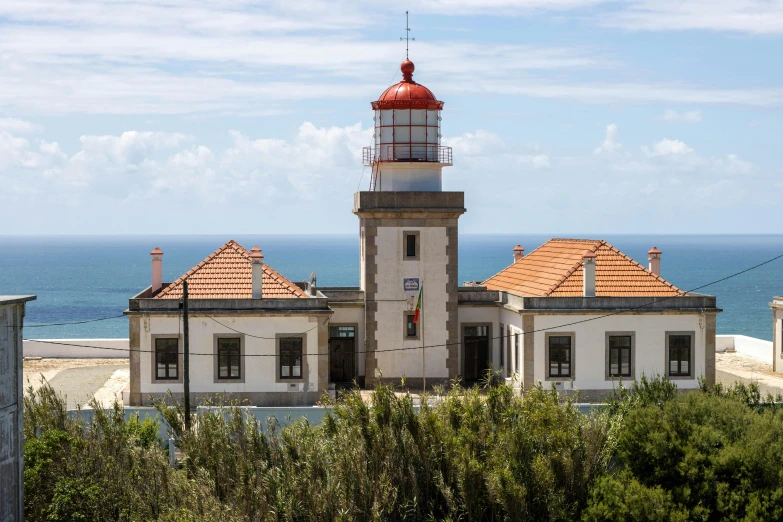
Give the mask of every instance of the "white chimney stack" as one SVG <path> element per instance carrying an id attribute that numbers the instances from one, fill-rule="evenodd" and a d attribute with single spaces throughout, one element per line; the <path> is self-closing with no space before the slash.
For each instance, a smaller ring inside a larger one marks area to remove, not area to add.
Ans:
<path id="1" fill-rule="evenodd" d="M 262 297 L 263 261 L 264 257 L 261 250 L 258 246 L 254 246 L 251 250 L 250 258 L 252 269 L 252 299 L 261 299 Z"/>
<path id="2" fill-rule="evenodd" d="M 660 276 L 660 268 L 661 256 L 662 252 L 654 246 L 648 253 L 649 257 L 649 269 L 654 275 Z"/>
<path id="3" fill-rule="evenodd" d="M 514 255 L 514 263 L 516 263 L 523 259 L 524 255 L 524 248 L 519 245 L 519 244 L 513 249 Z"/>
<path id="4" fill-rule="evenodd" d="M 596 293 L 596 254 L 588 249 L 583 256 L 583 293 L 584 297 L 595 297 Z"/>
<path id="5" fill-rule="evenodd" d="M 162 258 L 163 252 L 156 246 L 153 251 L 150 252 L 151 256 L 152 270 L 151 292 L 153 295 L 162 288 Z"/>

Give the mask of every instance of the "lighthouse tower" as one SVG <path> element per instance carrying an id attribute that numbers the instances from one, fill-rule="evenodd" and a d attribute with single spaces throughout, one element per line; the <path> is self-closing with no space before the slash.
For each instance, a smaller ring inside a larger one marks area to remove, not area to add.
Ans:
<path id="1" fill-rule="evenodd" d="M 363 163 L 372 168 L 370 190 L 393 191 L 442 191 L 442 167 L 452 165 L 452 148 L 440 146 L 440 125 L 443 102 L 437 100 L 428 88 L 413 81 L 414 63 L 407 59 L 400 66 L 403 80 L 385 90 L 372 105 L 375 115 L 374 147 L 365 147 L 363 151 Z"/>
<path id="2" fill-rule="evenodd" d="M 361 287 L 365 295 L 365 377 L 368 385 L 381 381 L 398 383 L 403 376 L 411 386 L 420 386 L 425 376 L 427 388 L 460 375 L 460 360 L 458 317 L 458 219 L 464 212 L 464 192 L 443 192 L 442 187 L 442 169 L 452 164 L 452 150 L 440 144 L 443 103 L 427 88 L 413 80 L 414 63 L 407 59 L 401 63 L 402 81 L 386 89 L 372 105 L 375 123 L 374 146 L 363 150 L 364 164 L 372 168 L 369 190 L 355 193 L 353 212 L 360 218 L 360 249 Z M 420 289 L 423 297 L 418 321 L 414 322 L 416 304 Z"/>

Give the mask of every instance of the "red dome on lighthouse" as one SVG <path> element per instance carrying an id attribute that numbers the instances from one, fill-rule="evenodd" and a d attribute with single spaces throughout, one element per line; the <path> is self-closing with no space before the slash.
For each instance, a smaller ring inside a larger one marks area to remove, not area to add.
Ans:
<path id="1" fill-rule="evenodd" d="M 442 110 L 443 106 L 443 102 L 437 100 L 432 92 L 424 86 L 413 81 L 412 77 L 415 67 L 412 61 L 407 59 L 401 63 L 400 69 L 403 75 L 403 80 L 396 84 L 386 89 L 381 95 L 378 100 L 372 103 L 373 110 L 396 109 L 415 109 Z"/>

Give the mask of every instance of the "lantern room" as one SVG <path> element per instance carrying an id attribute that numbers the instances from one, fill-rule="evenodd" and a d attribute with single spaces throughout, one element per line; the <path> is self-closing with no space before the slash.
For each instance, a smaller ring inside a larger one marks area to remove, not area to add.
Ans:
<path id="1" fill-rule="evenodd" d="M 440 146 L 441 130 L 440 125 L 443 102 L 437 100 L 432 92 L 424 86 L 413 81 L 414 63 L 407 59 L 401 63 L 402 81 L 386 89 L 372 105 L 374 112 L 374 147 L 365 147 L 363 151 L 363 163 L 374 168 L 370 190 L 441 190 L 441 168 L 452 164 L 452 148 Z"/>

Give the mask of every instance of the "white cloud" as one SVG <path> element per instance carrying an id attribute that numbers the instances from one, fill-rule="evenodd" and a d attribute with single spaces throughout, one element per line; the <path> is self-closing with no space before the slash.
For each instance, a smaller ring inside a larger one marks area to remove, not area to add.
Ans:
<path id="1" fill-rule="evenodd" d="M 670 156 L 687 154 L 693 152 L 693 149 L 689 147 L 683 142 L 679 140 L 675 140 L 664 138 L 653 145 L 652 149 L 645 147 L 643 149 L 647 155 L 651 157 L 656 156 Z"/>
<path id="2" fill-rule="evenodd" d="M 116 135 L 82 136 L 80 150 L 66 156 L 56 143 L 0 133 L 0 216 L 35 205 L 49 209 L 48 219 L 25 221 L 16 231 L 64 232 L 76 227 L 81 232 L 138 232 L 152 230 L 171 233 L 193 230 L 205 232 L 250 231 L 269 233 L 346 232 L 357 225 L 350 211 L 353 191 L 367 188 L 369 172 L 365 169 L 361 184 L 361 148 L 369 143 L 373 131 L 358 124 L 341 127 L 320 127 L 305 121 L 290 139 L 257 139 L 244 132 L 232 131 L 229 145 L 213 149 L 182 133 L 129 131 Z M 757 212 L 759 196 L 774 207 L 781 199 L 771 190 L 779 177 L 735 154 L 701 155 L 681 141 L 667 138 L 643 149 L 620 146 L 617 125 L 609 125 L 599 153 L 568 157 L 546 154 L 548 146 L 508 144 L 499 134 L 481 129 L 442 140 L 454 149 L 455 166 L 444 171 L 444 190 L 463 190 L 470 199 L 470 218 L 464 222 L 466 231 L 512 232 L 523 223 L 533 231 L 546 231 L 621 230 L 626 232 L 707 231 L 700 218 L 716 209 L 717 200 L 728 224 L 732 209 Z M 649 222 L 649 208 L 666 218 Z M 515 216 L 514 220 L 499 219 L 508 212 Z M 188 216 L 187 228 L 183 228 L 181 216 Z"/>
<path id="3" fill-rule="evenodd" d="M 704 30 L 725 31 L 758 34 L 771 34 L 783 32 L 783 3 L 776 0 L 635 0 L 622 7 L 600 17 L 600 23 L 629 30 L 664 31 L 691 30 Z"/>
<path id="4" fill-rule="evenodd" d="M 667 109 L 662 116 L 662 119 L 668 121 L 682 121 L 690 123 L 698 123 L 702 121 L 702 116 L 700 111 L 688 111 L 681 113 L 671 109 Z"/>
<path id="5" fill-rule="evenodd" d="M 37 133 L 43 131 L 43 127 L 41 126 L 25 120 L 14 118 L 0 118 L 0 131 L 5 131 L 12 134 L 26 134 Z"/>
<path id="6" fill-rule="evenodd" d="M 622 145 L 617 140 L 617 128 L 616 124 L 609 124 L 606 128 L 605 138 L 602 144 L 594 149 L 593 153 L 596 155 L 605 154 L 611 154 L 621 149 Z"/>
<path id="7" fill-rule="evenodd" d="M 441 140 L 443 145 L 452 147 L 455 160 L 458 164 L 464 162 L 472 166 L 484 165 L 486 169 L 495 165 L 504 163 L 511 168 L 519 167 L 524 169 L 532 166 L 535 169 L 541 169 L 550 168 L 549 156 L 540 153 L 540 147 L 534 144 L 525 147 L 513 149 L 509 148 L 501 137 L 494 133 L 479 129 L 473 133 L 467 133 L 454 137 L 445 137 Z"/>
<path id="8" fill-rule="evenodd" d="M 297 100 L 368 99 L 387 86 L 390 71 L 401 57 L 400 42 L 374 39 L 378 26 L 388 28 L 399 21 L 399 15 L 379 0 L 360 10 L 353 2 L 267 2 L 260 6 L 248 1 L 195 3 L 184 0 L 131 2 L 11 0 L 0 5 L 0 106 L 42 114 L 188 114 L 209 112 L 229 115 L 291 111 Z M 501 42 L 424 39 L 416 44 L 416 59 L 422 79 L 443 97 L 455 94 L 497 94 L 598 103 L 702 103 L 770 107 L 783 105 L 782 88 L 717 88 L 676 82 L 635 83 L 604 80 L 594 72 L 617 70 L 617 59 L 599 48 L 579 46 L 526 45 Z M 615 12 L 635 12 L 643 7 L 594 0 L 430 0 L 421 4 L 422 12 L 467 15 L 478 12 L 505 16 L 588 8 L 605 3 Z M 468 70 L 472 81 L 463 81 Z M 584 70 L 594 74 L 578 76 Z"/>

